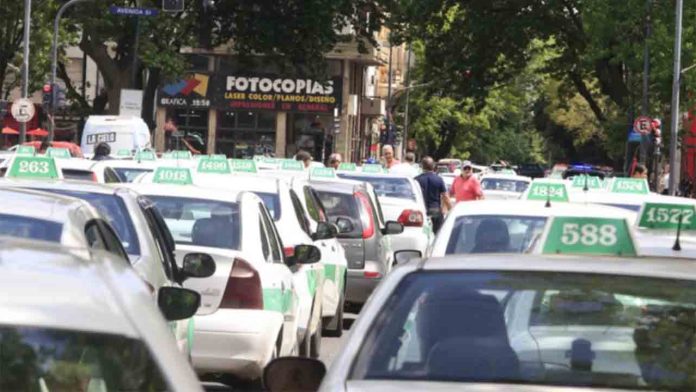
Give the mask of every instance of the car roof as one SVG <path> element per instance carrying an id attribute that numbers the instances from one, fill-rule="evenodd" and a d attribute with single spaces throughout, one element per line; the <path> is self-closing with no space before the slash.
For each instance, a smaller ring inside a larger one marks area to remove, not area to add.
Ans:
<path id="1" fill-rule="evenodd" d="M 512 180 L 530 182 L 533 180 L 530 177 L 517 175 L 515 174 L 486 174 L 481 177 L 481 180 L 487 179 L 492 178 L 490 179 Z"/>
<path id="2" fill-rule="evenodd" d="M 160 165 L 158 161 L 154 161 L 142 160 L 140 161 L 132 159 L 113 159 L 109 160 L 98 161 L 103 165 L 114 168 L 131 168 L 154 169 Z"/>
<path id="3" fill-rule="evenodd" d="M 543 216 L 558 215 L 579 217 L 592 216 L 614 217 L 634 219 L 636 214 L 630 211 L 614 207 L 590 204 L 585 204 L 581 206 L 577 203 L 552 202 L 550 207 L 545 207 L 545 201 L 511 200 L 484 200 L 464 202 L 457 203 L 450 214 L 454 216 L 491 215 L 530 216 Z"/>
<path id="4" fill-rule="evenodd" d="M 21 179 L 0 179 L 0 186 L 9 186 L 21 188 L 40 189 L 52 189 L 93 193 L 102 194 L 114 194 L 120 189 L 126 188 L 119 183 L 111 185 L 112 184 L 105 184 L 75 180 L 43 180 Z"/>
<path id="5" fill-rule="evenodd" d="M 343 175 L 370 178 L 368 177 L 383 178 L 395 178 L 411 180 L 413 179 L 413 176 L 409 175 L 405 173 L 392 172 L 386 173 L 375 173 L 355 172 L 351 172 L 342 171 L 338 174 Z"/>
<path id="6" fill-rule="evenodd" d="M 310 180 L 310 183 L 313 188 L 317 190 L 326 192 L 343 193 L 353 193 L 357 187 L 364 187 L 365 182 L 337 178 L 329 181 L 325 180 L 317 181 L 319 180 Z"/>
<path id="7" fill-rule="evenodd" d="M 97 165 L 99 161 L 95 161 L 79 158 L 72 158 L 68 159 L 56 159 L 56 163 L 60 169 L 76 169 L 88 171 L 93 171 L 93 167 Z"/>
<path id="8" fill-rule="evenodd" d="M 608 274 L 661 278 L 696 280 L 696 265 L 693 261 L 674 258 L 640 257 L 626 258 L 628 257 L 558 255 L 498 254 L 466 255 L 453 255 L 428 259 L 422 262 L 416 267 L 427 271 L 442 270 L 507 271 L 523 271 L 579 273 Z"/>
<path id="9" fill-rule="evenodd" d="M 266 192 L 275 193 L 279 193 L 279 179 L 269 176 L 260 176 L 255 173 L 251 174 L 241 173 L 236 173 L 231 175 L 217 174 L 193 173 L 193 181 L 197 186 L 215 188 L 222 188 L 237 191 Z"/>
<path id="10" fill-rule="evenodd" d="M 28 189 L 8 188 L 4 187 L 0 189 L 0 199 L 5 200 L 11 200 L 11 203 L 0 203 L 0 213 L 13 215 L 24 216 L 39 219 L 63 223 L 69 221 L 72 213 L 74 211 L 87 206 L 86 202 L 76 198 Z"/>
<path id="11" fill-rule="evenodd" d="M 53 328 L 81 330 L 126 335 L 133 337 L 137 335 L 135 330 L 111 289 L 102 269 L 119 262 L 100 252 L 99 260 L 92 260 L 82 257 L 86 253 L 38 241 L 22 241 L 0 237 L 0 312 L 3 316 L 0 323 L 6 325 L 40 326 Z"/>
<path id="12" fill-rule="evenodd" d="M 233 191 L 202 187 L 193 185 L 177 185 L 150 183 L 131 183 L 122 185 L 144 195 L 165 196 L 170 196 L 190 198 L 212 200 L 229 202 L 231 201 L 238 202 L 243 191 L 234 192 Z"/>

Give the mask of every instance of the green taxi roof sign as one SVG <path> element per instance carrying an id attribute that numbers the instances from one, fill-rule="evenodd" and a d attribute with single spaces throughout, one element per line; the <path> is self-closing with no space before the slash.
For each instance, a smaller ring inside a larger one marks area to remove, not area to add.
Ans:
<path id="1" fill-rule="evenodd" d="M 379 164 L 365 164 L 364 166 L 363 164 L 361 171 L 364 173 L 382 173 L 384 172 L 384 168 Z"/>
<path id="2" fill-rule="evenodd" d="M 59 172 L 56 165 L 55 158 L 43 156 L 15 156 L 9 170 L 6 175 L 7 177 L 16 178 L 39 179 L 56 179 L 60 178 Z"/>
<path id="3" fill-rule="evenodd" d="M 132 155 L 132 151 L 129 149 L 119 149 L 116 154 L 116 156 L 123 157 L 128 157 Z"/>
<path id="4" fill-rule="evenodd" d="M 681 220 L 681 230 L 696 230 L 696 209 L 694 205 L 669 203 L 649 202 L 645 202 L 641 209 L 640 217 L 637 224 L 639 228 L 655 230 L 676 230 L 679 226 Z"/>
<path id="5" fill-rule="evenodd" d="M 281 170 L 297 171 L 301 171 L 304 170 L 304 164 L 300 161 L 289 159 L 287 159 L 282 161 L 281 166 Z"/>
<path id="6" fill-rule="evenodd" d="M 334 169 L 333 168 L 321 167 L 316 167 L 311 170 L 310 174 L 310 178 L 336 178 L 336 173 Z"/>
<path id="7" fill-rule="evenodd" d="M 626 220 L 621 218 L 562 217 L 555 217 L 551 221 L 542 246 L 542 253 L 547 254 L 607 255 L 618 256 L 636 256 L 636 248 Z"/>
<path id="8" fill-rule="evenodd" d="M 61 148 L 49 147 L 46 151 L 46 156 L 59 159 L 67 159 L 71 158 L 71 156 L 70 151 L 66 148 Z"/>
<path id="9" fill-rule="evenodd" d="M 153 183 L 164 184 L 185 185 L 189 185 L 193 183 L 191 171 L 187 168 L 167 167 L 160 167 L 156 169 L 154 174 Z"/>
<path id="10" fill-rule="evenodd" d="M 208 157 L 204 157 L 199 160 L 197 170 L 200 173 L 228 174 L 232 172 L 229 162 L 225 159 L 223 160 L 215 159 Z"/>
<path id="11" fill-rule="evenodd" d="M 338 170 L 341 171 L 355 172 L 357 170 L 357 166 L 355 163 L 347 162 L 343 162 L 339 164 Z"/>
<path id="12" fill-rule="evenodd" d="M 157 159 L 156 154 L 152 151 L 146 150 L 144 151 L 139 151 L 135 154 L 134 159 L 140 161 L 154 161 Z"/>
<path id="13" fill-rule="evenodd" d="M 18 147 L 15 154 L 19 155 L 35 155 L 36 151 L 36 150 L 34 146 L 23 145 Z"/>
<path id="14" fill-rule="evenodd" d="M 527 200 L 553 201 L 556 202 L 569 202 L 568 191 L 564 183 L 533 181 L 530 186 L 527 195 Z"/>
<path id="15" fill-rule="evenodd" d="M 230 159 L 230 162 L 233 172 L 253 173 L 257 173 L 256 163 L 254 160 L 236 159 Z"/>
<path id="16" fill-rule="evenodd" d="M 192 155 L 190 151 L 182 150 L 175 150 L 177 151 L 173 151 L 165 153 L 161 156 L 165 159 L 172 159 L 187 160 L 192 159 Z"/>
<path id="17" fill-rule="evenodd" d="M 624 178 L 618 177 L 613 180 L 610 190 L 613 193 L 634 194 L 645 195 L 649 194 L 649 188 L 648 183 L 646 179 L 630 178 Z"/>
<path id="18" fill-rule="evenodd" d="M 578 175 L 573 177 L 572 182 L 572 188 L 583 188 L 587 185 L 587 189 L 600 189 L 603 187 L 603 183 L 601 179 L 595 176 L 587 176 L 589 175 Z"/>

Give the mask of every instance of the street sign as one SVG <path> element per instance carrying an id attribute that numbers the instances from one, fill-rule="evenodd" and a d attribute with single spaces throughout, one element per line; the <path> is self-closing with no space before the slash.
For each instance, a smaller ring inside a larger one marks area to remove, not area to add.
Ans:
<path id="1" fill-rule="evenodd" d="M 580 254 L 603 255 L 636 256 L 636 248 L 625 219 L 606 218 L 570 217 L 555 217 L 552 221 L 543 245 L 542 254 Z"/>
<path id="2" fill-rule="evenodd" d="M 645 116 L 640 116 L 634 120 L 634 130 L 640 134 L 645 135 L 649 134 L 652 129 L 653 120 L 649 117 Z"/>
<path id="3" fill-rule="evenodd" d="M 109 8 L 110 13 L 114 15 L 129 16 L 143 16 L 150 17 L 158 15 L 159 11 L 158 9 L 146 8 L 137 8 L 127 7 L 113 6 L 112 4 Z"/>
<path id="4" fill-rule="evenodd" d="M 26 123 L 32 119 L 35 114 L 35 110 L 33 102 L 26 98 L 21 98 L 13 103 L 11 107 L 11 113 L 17 122 Z"/>

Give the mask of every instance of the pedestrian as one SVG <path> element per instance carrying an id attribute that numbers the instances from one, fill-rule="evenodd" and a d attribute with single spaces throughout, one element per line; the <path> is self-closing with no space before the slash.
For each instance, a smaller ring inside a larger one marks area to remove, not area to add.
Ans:
<path id="1" fill-rule="evenodd" d="M 39 151 L 36 153 L 39 154 L 44 154 L 48 151 L 46 150 L 51 147 L 51 143 L 46 140 L 45 140 L 40 143 Z"/>
<path id="2" fill-rule="evenodd" d="M 641 164 L 637 164 L 635 168 L 631 177 L 633 178 L 642 179 L 647 179 L 648 175 L 648 171 L 645 165 Z"/>
<path id="3" fill-rule="evenodd" d="M 93 160 L 107 160 L 111 159 L 110 155 L 111 151 L 110 145 L 104 142 L 101 142 L 95 146 L 94 151 L 94 155 L 92 159 Z"/>
<path id="4" fill-rule="evenodd" d="M 338 170 L 339 167 L 342 161 L 342 159 L 341 154 L 337 153 L 334 153 L 330 155 L 329 160 L 329 167 Z"/>
<path id="5" fill-rule="evenodd" d="M 382 154 L 384 161 L 384 166 L 388 169 L 389 169 L 393 166 L 400 163 L 400 161 L 395 158 L 394 155 L 394 151 L 392 146 L 390 145 L 384 145 L 382 150 Z"/>
<path id="6" fill-rule="evenodd" d="M 303 150 L 299 150 L 295 156 L 295 160 L 303 162 L 305 170 L 306 168 L 307 170 L 310 166 L 312 161 L 312 157 L 311 156 L 308 152 Z"/>
<path id="7" fill-rule="evenodd" d="M 411 165 L 414 165 L 415 163 L 416 158 L 414 153 L 413 152 L 409 152 L 405 154 L 404 159 L 404 163 Z"/>
<path id="8" fill-rule="evenodd" d="M 483 198 L 481 186 L 477 178 L 473 175 L 472 168 L 472 163 L 467 160 L 463 162 L 460 176 L 455 179 L 451 187 L 451 195 L 455 197 L 456 202 L 478 200 Z"/>
<path id="9" fill-rule="evenodd" d="M 434 160 L 431 157 L 427 156 L 422 159 L 422 167 L 423 173 L 414 178 L 420 185 L 423 195 L 427 216 L 431 219 L 433 226 L 433 230 L 436 234 L 443 224 L 444 218 L 443 210 L 447 211 L 451 209 L 451 205 L 445 184 L 442 178 L 434 172 L 435 166 Z"/>

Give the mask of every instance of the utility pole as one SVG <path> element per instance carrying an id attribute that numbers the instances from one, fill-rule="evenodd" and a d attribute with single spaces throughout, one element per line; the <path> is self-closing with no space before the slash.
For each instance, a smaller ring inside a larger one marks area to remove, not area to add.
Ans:
<path id="1" fill-rule="evenodd" d="M 386 111 L 386 118 L 385 141 L 389 134 L 391 126 L 391 117 L 390 119 L 391 112 L 391 108 L 390 106 L 392 98 L 392 47 L 391 34 L 389 34 L 388 42 L 389 44 L 389 51 L 388 74 L 388 91 Z M 378 151 L 378 158 L 381 153 L 381 151 Z M 381 142 L 379 148 L 382 148 Z"/>
<path id="2" fill-rule="evenodd" d="M 646 4 L 645 8 L 646 12 L 644 41 L 643 62 L 642 96 L 642 103 L 641 114 L 644 116 L 649 116 L 649 100 L 648 96 L 649 88 L 649 72 L 650 68 L 649 49 L 649 45 L 648 41 L 651 33 L 651 22 L 650 18 L 651 0 L 646 0 Z M 639 160 L 640 164 L 645 164 L 647 159 L 649 144 L 650 146 L 650 135 L 641 135 L 640 141 Z"/>
<path id="3" fill-rule="evenodd" d="M 410 70 L 411 56 L 412 52 L 411 49 L 411 45 L 409 42 L 408 49 L 406 67 L 406 97 L 404 119 L 404 128 L 402 144 L 402 159 L 404 159 L 406 154 L 408 141 L 409 117 L 410 88 Z"/>
<path id="4" fill-rule="evenodd" d="M 29 72 L 30 39 L 31 15 L 31 0 L 24 0 L 24 7 L 23 54 L 23 60 L 21 74 L 21 94 L 22 98 L 28 98 Z M 19 144 L 23 144 L 26 140 L 26 122 L 20 122 Z"/>
<path id="5" fill-rule="evenodd" d="M 671 111 L 670 134 L 670 164 L 669 191 L 670 195 L 675 195 L 679 184 L 680 168 L 681 162 L 678 158 L 678 144 L 679 130 L 678 132 L 680 111 L 679 107 L 681 71 L 681 52 L 682 30 L 682 22 L 683 0 L 676 0 L 675 40 L 674 45 L 674 60 Z"/>

